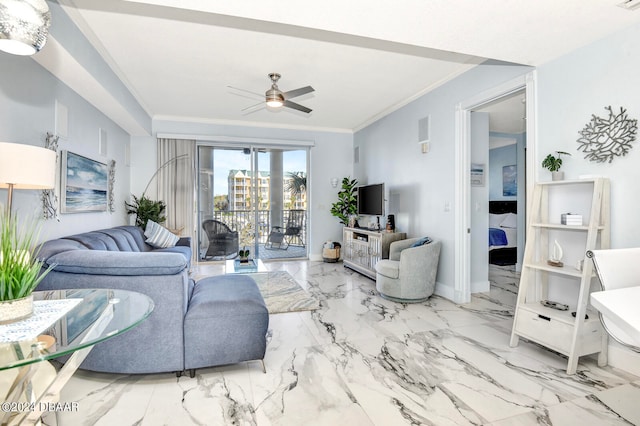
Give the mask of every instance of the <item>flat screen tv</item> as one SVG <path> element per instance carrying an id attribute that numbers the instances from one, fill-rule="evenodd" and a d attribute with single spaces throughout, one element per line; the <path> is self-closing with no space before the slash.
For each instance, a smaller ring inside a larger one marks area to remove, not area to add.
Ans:
<path id="1" fill-rule="evenodd" d="M 358 205 L 358 215 L 375 215 L 380 216 L 384 215 L 384 192 L 385 194 L 384 183 L 368 185 L 358 187 L 357 195 Z"/>

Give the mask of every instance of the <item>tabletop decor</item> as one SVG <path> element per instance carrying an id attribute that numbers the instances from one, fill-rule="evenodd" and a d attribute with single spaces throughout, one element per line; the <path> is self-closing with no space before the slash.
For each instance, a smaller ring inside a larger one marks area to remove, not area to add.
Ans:
<path id="1" fill-rule="evenodd" d="M 561 151 L 555 151 L 557 157 L 552 154 L 548 154 L 542 162 L 542 166 L 547 169 L 552 173 L 552 181 L 564 180 L 564 172 L 559 170 L 563 163 L 561 156 L 566 155 L 570 156 L 571 154 L 567 152 Z"/>
<path id="2" fill-rule="evenodd" d="M 37 223 L 26 220 L 20 226 L 16 217 L 11 215 L 10 212 L 0 211 L 0 325 L 20 320 L 29 317 L 33 311 L 33 303 L 32 292 L 44 277 L 54 266 L 49 267 L 41 273 L 43 262 L 36 260 L 37 253 L 32 253 L 32 248 L 35 244 L 38 228 Z"/>

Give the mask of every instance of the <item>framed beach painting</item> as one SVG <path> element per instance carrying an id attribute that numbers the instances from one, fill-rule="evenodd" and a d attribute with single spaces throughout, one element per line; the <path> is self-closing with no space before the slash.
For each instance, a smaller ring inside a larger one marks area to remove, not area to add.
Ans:
<path id="1" fill-rule="evenodd" d="M 62 174 L 61 197 L 61 211 L 65 213 L 88 212 L 102 212 L 107 211 L 108 201 L 108 165 L 68 151 L 62 151 Z"/>
<path id="2" fill-rule="evenodd" d="M 502 175 L 503 181 L 503 196 L 517 196 L 517 169 L 516 165 L 510 165 L 508 166 L 503 166 L 503 171 Z"/>

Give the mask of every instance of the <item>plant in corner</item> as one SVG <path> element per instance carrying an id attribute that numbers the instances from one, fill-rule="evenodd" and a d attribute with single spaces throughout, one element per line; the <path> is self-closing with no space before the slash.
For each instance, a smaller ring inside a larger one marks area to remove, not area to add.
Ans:
<path id="1" fill-rule="evenodd" d="M 342 181 L 341 189 L 338 193 L 338 202 L 333 203 L 330 211 L 332 215 L 340 219 L 340 223 L 344 224 L 345 226 L 349 226 L 349 216 L 357 214 L 357 208 L 356 187 L 358 183 L 356 179 L 350 179 L 349 177 L 345 177 Z"/>
<path id="2" fill-rule="evenodd" d="M 37 260 L 37 252 L 33 248 L 36 243 L 38 227 L 34 221 L 27 221 L 20 227 L 16 218 L 7 212 L 0 212 L 0 324 L 16 321 L 30 316 L 33 310 L 33 300 L 32 293 L 37 286 L 45 276 L 54 266 L 50 266 L 43 271 L 43 261 Z"/>
<path id="3" fill-rule="evenodd" d="M 567 152 L 561 151 L 555 151 L 557 157 L 552 154 L 548 154 L 542 162 L 542 166 L 552 172 L 552 180 L 562 180 L 564 177 L 564 172 L 561 172 L 560 169 L 563 163 L 561 156 L 564 155 L 571 156 L 571 154 Z"/>
<path id="4" fill-rule="evenodd" d="M 164 215 L 166 207 L 165 203 L 162 201 L 155 201 L 148 198 L 144 194 L 139 198 L 133 195 L 132 196 L 133 200 L 132 204 L 125 201 L 126 210 L 129 215 L 136 214 L 136 219 L 135 224 L 145 230 L 148 220 L 161 224 L 167 219 Z"/>

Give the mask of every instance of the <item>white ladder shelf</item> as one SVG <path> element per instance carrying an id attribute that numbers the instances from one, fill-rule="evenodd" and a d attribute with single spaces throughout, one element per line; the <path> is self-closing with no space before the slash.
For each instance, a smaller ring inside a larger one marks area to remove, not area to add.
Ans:
<path id="1" fill-rule="evenodd" d="M 567 374 L 575 374 L 580 356 L 598 353 L 598 364 L 602 366 L 607 364 L 607 335 L 603 330 L 596 312 L 588 308 L 591 280 L 595 277 L 591 260 L 586 257 L 587 250 L 610 247 L 610 187 L 609 180 L 605 178 L 545 182 L 537 183 L 534 188 L 531 207 L 527 220 L 526 244 L 510 343 L 511 348 L 517 346 L 520 337 L 540 344 L 568 357 Z M 588 224 L 579 226 L 562 225 L 558 216 L 556 222 L 550 220 L 550 191 L 570 191 L 574 189 L 585 189 L 584 185 L 592 185 Z M 547 263 L 549 256 L 550 233 L 561 236 L 567 233 L 586 233 L 586 243 L 581 247 L 583 262 L 582 270 L 577 269 L 574 265 L 552 266 Z M 568 310 L 563 311 L 543 306 L 539 301 L 547 299 L 551 277 L 580 281 L 578 295 Z"/>

